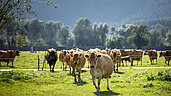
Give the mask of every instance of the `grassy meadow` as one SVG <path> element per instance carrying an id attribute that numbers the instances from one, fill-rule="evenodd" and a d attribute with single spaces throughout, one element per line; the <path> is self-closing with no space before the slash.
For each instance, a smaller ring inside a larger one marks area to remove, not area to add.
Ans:
<path id="1" fill-rule="evenodd" d="M 10 67 L 11 66 L 12 66 L 11 62 L 9 63 L 9 67 L 8 68 L 6 62 L 1 62 L 1 66 L 0 69 L 37 69 L 38 67 L 38 54 L 40 58 L 44 59 L 45 51 L 39 51 L 36 53 L 30 53 L 30 51 L 21 51 L 20 56 L 16 56 L 16 57 L 14 61 L 14 68 Z M 169 66 L 166 64 L 165 65 L 165 61 L 164 57 L 159 58 L 159 57 L 158 57 L 157 64 L 155 59 L 153 64 L 152 65 L 149 58 L 146 54 L 145 57 L 143 54 L 142 62 L 142 66 L 140 61 L 137 66 L 137 61 L 134 61 L 134 66 L 137 67 L 171 67 L 171 63 Z M 61 64 L 59 60 L 58 60 L 55 66 L 55 68 L 61 68 Z M 127 67 L 131 66 L 131 64 L 129 61 L 127 64 Z M 42 61 L 40 61 L 40 68 L 42 68 Z M 86 65 L 83 67 L 87 68 L 88 64 L 86 61 Z M 49 68 L 49 65 L 47 64 L 46 63 L 46 68 L 50 69 Z M 158 50 L 158 56 L 159 56 L 159 52 Z M 126 65 L 126 63 L 123 64 L 125 64 L 124 68 Z M 58 50 L 58 54 L 59 56 L 59 52 Z M 85 53 L 86 55 L 86 50 Z M 123 67 L 122 65 L 121 67 Z"/>
<path id="2" fill-rule="evenodd" d="M 114 95 L 133 96 L 141 95 L 146 96 L 171 96 L 171 69 L 166 68 L 158 69 L 133 69 L 129 66 L 132 64 L 128 63 L 128 67 L 130 67 L 128 69 L 124 69 L 125 66 L 121 66 L 118 72 L 112 74 L 112 78 L 110 78 L 109 83 L 110 91 L 107 90 L 107 84 L 106 79 L 102 79 L 100 93 L 96 93 L 96 90 L 92 82 L 91 77 L 89 70 L 83 70 L 81 74 L 82 83 L 75 83 L 74 80 L 74 76 L 70 75 L 68 71 L 61 71 L 49 72 L 49 70 L 43 71 L 31 71 L 17 70 L 0 72 L 0 95 L 3 96 L 30 96 L 34 95 L 43 96 L 96 96 L 110 96 Z M 0 69 L 37 69 L 37 62 L 38 54 L 43 60 L 44 56 L 45 52 L 41 51 L 36 53 L 31 53 L 27 51 L 22 51 L 19 56 L 15 58 L 14 64 L 14 68 L 10 67 L 7 67 L 6 63 L 2 62 L 1 65 Z M 135 60 L 134 65 L 136 67 L 171 67 L 171 63 L 169 66 L 163 63 L 165 62 L 164 58 L 158 58 L 158 62 L 151 65 L 148 56 L 143 56 L 143 61 L 142 66 L 140 62 L 139 62 L 138 66 L 136 61 Z M 61 66 L 60 62 L 58 60 L 54 68 L 60 68 Z M 40 68 L 42 67 L 42 63 L 40 61 Z M 84 67 L 87 68 L 87 61 Z M 49 65 L 46 65 L 46 68 L 49 69 Z M 8 65 L 11 66 L 11 63 Z"/>

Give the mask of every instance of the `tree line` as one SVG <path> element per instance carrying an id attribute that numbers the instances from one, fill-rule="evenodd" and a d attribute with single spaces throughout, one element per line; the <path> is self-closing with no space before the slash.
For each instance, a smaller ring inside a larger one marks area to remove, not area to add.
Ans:
<path id="1" fill-rule="evenodd" d="M 78 19 L 73 29 L 72 29 L 68 26 L 64 25 L 62 22 L 50 21 L 42 21 L 38 19 L 27 20 L 16 20 L 12 22 L 10 22 L 4 25 L 0 30 L 0 47 L 9 49 L 14 47 L 20 49 L 24 47 L 34 48 L 38 48 L 43 46 L 48 48 L 51 47 L 64 47 L 69 49 L 70 48 L 77 47 L 85 49 L 88 49 L 94 47 L 107 48 L 105 47 L 112 48 L 147 48 L 160 49 L 164 48 L 169 47 L 171 46 L 171 33 L 170 28 L 162 25 L 154 29 L 149 30 L 147 25 L 143 24 L 138 25 L 128 24 L 124 24 L 117 28 L 113 26 L 110 26 L 106 23 L 94 23 L 92 24 L 90 20 L 87 18 L 81 18 L 79 19 Z M 158 25 L 157 23 L 156 26 Z"/>

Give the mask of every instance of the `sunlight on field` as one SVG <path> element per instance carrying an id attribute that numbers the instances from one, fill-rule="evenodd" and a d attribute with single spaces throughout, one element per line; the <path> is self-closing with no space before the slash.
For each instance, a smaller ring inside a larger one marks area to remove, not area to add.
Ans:
<path id="1" fill-rule="evenodd" d="M 40 58 L 44 60 L 44 57 L 45 51 L 39 51 L 36 53 L 31 53 L 28 51 L 21 51 L 20 56 L 17 56 L 14 61 L 14 65 L 14 69 L 36 69 L 38 68 L 38 54 Z M 142 62 L 142 66 L 140 61 L 139 63 L 138 61 L 138 65 L 137 66 L 137 61 L 134 61 L 134 66 L 145 67 L 149 66 L 150 67 L 168 67 L 167 63 L 166 65 L 165 62 L 165 61 L 164 57 L 158 58 L 160 57 L 158 57 L 157 62 L 157 64 L 155 59 L 153 64 L 151 64 L 148 56 L 147 55 L 143 55 Z M 8 68 L 6 62 L 2 62 L 0 69 L 13 69 L 13 68 L 9 67 Z M 55 68 L 61 68 L 61 62 L 58 60 L 55 66 Z M 124 67 L 126 66 L 127 67 L 128 67 L 132 65 L 130 64 L 132 63 L 128 62 L 127 66 L 126 65 L 126 63 L 124 62 Z M 45 62 L 47 70 L 48 68 L 49 70 L 49 64 L 48 66 L 47 62 Z M 42 61 L 40 61 L 40 70 L 42 67 Z M 83 67 L 86 68 L 88 67 L 88 62 L 85 63 L 87 64 Z M 9 65 L 10 66 L 12 66 L 11 62 Z M 158 52 L 158 56 L 159 56 L 159 50 Z M 59 52 L 58 50 L 58 54 L 59 56 Z M 86 55 L 86 51 L 84 51 L 85 53 Z M 171 66 L 171 64 L 169 65 L 170 66 Z M 123 67 L 123 66 L 119 66 L 122 67 Z"/>
<path id="2" fill-rule="evenodd" d="M 74 80 L 74 76 L 67 74 L 70 72 L 68 71 L 56 71 L 52 73 L 48 71 L 14 71 L 0 72 L 0 92 L 2 96 L 9 95 L 19 96 L 30 95 L 36 95 L 45 96 L 50 95 L 79 96 L 91 96 L 100 95 L 104 96 L 109 95 L 126 95 L 124 96 L 133 95 L 155 96 L 157 95 L 160 96 L 167 96 L 171 95 L 171 70 L 165 69 L 122 69 L 117 73 L 113 73 L 110 82 L 109 87 L 110 85 L 110 91 L 107 90 L 106 79 L 102 79 L 101 86 L 101 91 L 100 93 L 96 93 L 96 89 L 93 85 L 89 71 L 84 70 L 81 75 L 82 81 L 81 83 L 75 83 Z"/>

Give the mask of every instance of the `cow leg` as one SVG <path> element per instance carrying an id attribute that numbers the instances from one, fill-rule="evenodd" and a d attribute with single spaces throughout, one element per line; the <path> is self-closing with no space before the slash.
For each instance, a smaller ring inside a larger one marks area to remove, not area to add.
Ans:
<path id="1" fill-rule="evenodd" d="M 100 91 L 100 84 L 101 78 L 98 79 L 98 84 L 97 93 L 101 92 Z"/>
<path id="2" fill-rule="evenodd" d="M 12 62 L 12 68 L 13 66 L 13 60 Z"/>
<path id="3" fill-rule="evenodd" d="M 75 82 L 77 82 L 75 69 L 74 67 L 73 70 L 74 78 Z"/>
<path id="4" fill-rule="evenodd" d="M 63 71 L 64 69 L 64 61 L 63 63 Z"/>
<path id="5" fill-rule="evenodd" d="M 97 88 L 95 78 L 96 77 L 92 76 L 93 84 L 97 90 Z"/>
<path id="6" fill-rule="evenodd" d="M 81 78 L 80 73 L 81 75 L 81 70 L 79 70 L 78 75 L 78 82 L 80 83 L 81 82 Z"/>
<path id="7" fill-rule="evenodd" d="M 0 61 L 0 65 L 1 67 L 1 63 Z"/>
<path id="8" fill-rule="evenodd" d="M 61 63 L 61 70 L 62 68 L 62 61 Z"/>
<path id="9" fill-rule="evenodd" d="M 169 61 L 171 60 L 168 60 L 168 64 L 169 66 Z"/>
<path id="10" fill-rule="evenodd" d="M 49 63 L 50 71 L 51 73 L 51 65 Z"/>
<path id="11" fill-rule="evenodd" d="M 114 73 L 115 71 L 115 63 L 114 65 Z"/>
<path id="12" fill-rule="evenodd" d="M 9 59 L 7 62 L 7 67 L 9 63 Z"/>
<path id="13" fill-rule="evenodd" d="M 52 70 L 53 73 L 54 71 L 55 62 L 54 62 Z"/>
<path id="14" fill-rule="evenodd" d="M 109 90 L 110 92 L 109 85 L 109 76 L 107 79 L 107 90 Z"/>
<path id="15" fill-rule="evenodd" d="M 137 67 L 138 65 L 138 59 L 137 61 Z"/>
<path id="16" fill-rule="evenodd" d="M 124 63 L 122 61 L 122 66 L 124 66 Z M 125 62 L 126 62 L 126 61 L 125 60 Z"/>
<path id="17" fill-rule="evenodd" d="M 151 60 L 151 66 L 152 64 L 152 58 Z"/>
<path id="18" fill-rule="evenodd" d="M 133 66 L 133 59 L 131 62 L 131 66 Z"/>
<path id="19" fill-rule="evenodd" d="M 118 73 L 118 61 L 117 63 L 117 69 L 116 69 Z"/>
<path id="20" fill-rule="evenodd" d="M 71 75 L 71 67 L 69 63 L 70 73 Z"/>

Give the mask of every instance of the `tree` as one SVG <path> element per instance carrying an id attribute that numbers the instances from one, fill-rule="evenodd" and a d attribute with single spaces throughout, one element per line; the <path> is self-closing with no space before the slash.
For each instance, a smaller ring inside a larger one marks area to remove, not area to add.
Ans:
<path id="1" fill-rule="evenodd" d="M 133 25 L 134 29 L 130 32 L 134 34 L 130 36 L 129 35 L 128 40 L 131 44 L 136 46 L 137 48 L 138 46 L 138 49 L 142 48 L 143 46 L 147 46 L 149 43 L 149 36 L 150 34 L 146 25 L 141 24 L 140 26 L 135 25 L 134 27 Z"/>
<path id="2" fill-rule="evenodd" d="M 61 27 L 58 33 L 58 39 L 60 43 L 64 46 L 66 46 L 68 41 L 69 35 L 69 27 L 67 26 L 61 26 Z"/>
<path id="3" fill-rule="evenodd" d="M 74 36 L 74 44 L 76 47 L 80 47 L 87 46 L 91 45 L 91 41 L 92 43 L 91 38 L 92 28 L 90 20 L 89 20 L 86 18 L 80 18 L 77 22 L 75 26 L 74 27 L 73 31 L 72 32 Z"/>
<path id="4" fill-rule="evenodd" d="M 171 46 L 171 32 L 168 32 L 166 36 L 166 46 Z"/>
<path id="5" fill-rule="evenodd" d="M 21 48 L 25 46 L 26 46 L 26 42 L 24 38 L 24 36 L 20 35 L 18 35 L 16 36 L 17 40 L 16 42 L 18 43 L 16 43 L 17 49 Z"/>
<path id="6" fill-rule="evenodd" d="M 150 39 L 149 40 L 150 46 L 156 47 L 160 47 L 164 46 L 164 39 L 161 35 L 161 32 L 157 30 L 151 30 L 150 33 Z"/>
<path id="7" fill-rule="evenodd" d="M 123 36 L 119 36 L 111 35 L 112 36 L 108 36 L 106 39 L 106 43 L 104 44 L 108 47 L 113 48 L 111 49 L 116 48 L 123 48 L 124 37 Z"/>
<path id="8" fill-rule="evenodd" d="M 9 22 L 11 22 L 17 19 L 19 19 L 17 20 L 23 19 L 24 15 L 29 13 L 30 14 L 35 14 L 35 11 L 32 9 L 33 3 L 42 3 L 50 5 L 50 4 L 55 6 L 56 9 L 56 5 L 53 4 L 52 0 L 0 0 L 0 14 L 1 12 L 0 17 L 0 30 L 4 25 L 5 24 Z"/>

